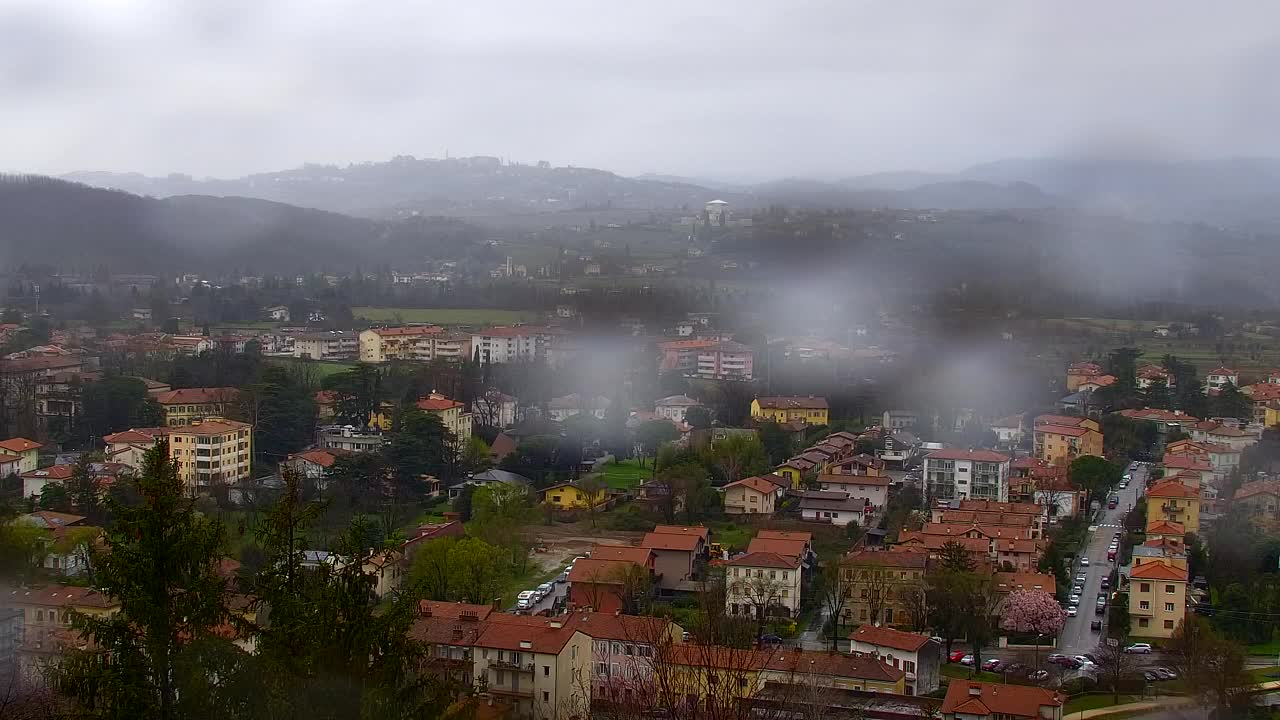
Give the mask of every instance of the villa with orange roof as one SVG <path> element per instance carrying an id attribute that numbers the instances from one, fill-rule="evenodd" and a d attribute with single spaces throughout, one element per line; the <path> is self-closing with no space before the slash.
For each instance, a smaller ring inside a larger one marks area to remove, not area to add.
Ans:
<path id="1" fill-rule="evenodd" d="M 42 444 L 22 437 L 16 437 L 0 441 L 0 452 L 7 455 L 18 456 L 20 460 L 18 468 L 19 473 L 28 472 L 36 469 L 39 465 L 39 451 L 43 446 Z"/>
<path id="2" fill-rule="evenodd" d="M 724 509 L 726 514 L 773 514 L 777 497 L 777 486 L 763 478 L 752 476 L 723 486 L 724 500 Z"/>
<path id="3" fill-rule="evenodd" d="M 1034 457 L 1050 465 L 1068 465 L 1075 459 L 1082 456 L 1093 455 L 1101 456 L 1103 452 L 1102 436 L 1099 423 L 1095 420 L 1087 418 L 1077 418 L 1066 416 L 1043 415 L 1036 418 L 1033 426 L 1034 438 Z"/>
<path id="4" fill-rule="evenodd" d="M 1170 638 L 1186 614 L 1187 570 L 1160 562 L 1150 562 L 1132 566 L 1129 577 L 1129 598 L 1130 636 L 1136 638 Z"/>
<path id="5" fill-rule="evenodd" d="M 1161 480 L 1146 491 L 1148 523 L 1161 519 L 1181 524 L 1187 533 L 1198 533 L 1201 498 L 1199 490 L 1174 480 Z"/>

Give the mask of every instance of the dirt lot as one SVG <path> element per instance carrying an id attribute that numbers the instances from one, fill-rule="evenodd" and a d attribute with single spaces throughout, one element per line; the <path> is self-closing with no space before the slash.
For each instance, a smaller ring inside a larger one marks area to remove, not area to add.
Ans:
<path id="1" fill-rule="evenodd" d="M 576 524 L 548 526 L 540 525 L 531 529 L 535 550 L 533 561 L 546 572 L 556 567 L 563 567 L 565 559 L 583 555 L 595 544 L 624 545 L 635 545 L 645 533 L 624 531 L 591 530 L 589 525 Z"/>

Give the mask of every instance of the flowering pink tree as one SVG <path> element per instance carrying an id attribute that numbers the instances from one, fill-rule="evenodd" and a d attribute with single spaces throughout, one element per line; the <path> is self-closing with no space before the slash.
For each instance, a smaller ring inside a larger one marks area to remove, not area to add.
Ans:
<path id="1" fill-rule="evenodd" d="M 1040 664 L 1038 658 L 1039 635 L 1057 636 L 1065 624 L 1066 614 L 1054 597 L 1042 590 L 1020 590 L 1011 593 L 1007 598 L 1001 613 L 1001 627 L 1006 630 L 1021 633 L 1033 633 L 1037 635 L 1036 648 L 1036 665 Z"/>

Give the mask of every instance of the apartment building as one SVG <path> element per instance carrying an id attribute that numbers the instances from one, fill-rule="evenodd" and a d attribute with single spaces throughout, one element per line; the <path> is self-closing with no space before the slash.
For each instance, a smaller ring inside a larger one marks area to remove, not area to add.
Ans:
<path id="1" fill-rule="evenodd" d="M 398 360 L 403 361 L 464 360 L 472 358 L 472 335 L 465 333 L 449 331 L 437 326 L 411 326 L 394 328 L 377 328 L 361 332 L 359 338 L 359 357 L 363 362 L 379 363 Z"/>
<path id="2" fill-rule="evenodd" d="M 472 653 L 473 674 L 484 695 L 512 707 L 515 716 L 521 718 L 586 717 L 590 712 L 592 638 L 580 630 L 582 614 L 572 614 L 560 617 L 522 616 L 494 613 L 489 616 L 475 640 Z"/>
<path id="3" fill-rule="evenodd" d="M 316 444 L 319 449 L 329 449 L 344 450 L 354 452 L 376 452 L 385 444 L 386 438 L 381 432 L 363 430 L 349 426 L 330 425 L 317 428 Z"/>
<path id="4" fill-rule="evenodd" d="M 698 350 L 696 372 L 697 377 L 705 379 L 724 379 L 751 380 L 753 376 L 753 350 L 750 346 L 730 341 L 722 341 Z"/>
<path id="5" fill-rule="evenodd" d="M 165 424 L 171 427 L 188 425 L 195 421 L 210 417 L 226 417 L 242 399 L 243 393 L 235 387 L 205 387 L 201 388 L 185 388 L 163 392 L 153 396 L 164 411 Z"/>
<path id="6" fill-rule="evenodd" d="M 592 698 L 608 702 L 634 702 L 637 697 L 643 697 L 653 690 L 654 658 L 664 649 L 682 641 L 684 629 L 664 618 L 643 617 L 605 613 L 580 613 L 577 629 L 592 639 L 592 651 L 590 659 Z"/>
<path id="7" fill-rule="evenodd" d="M 780 396 L 778 397 L 761 397 L 753 400 L 750 408 L 751 418 L 783 424 L 797 421 L 812 425 L 827 425 L 829 420 L 829 406 L 827 400 L 821 397 Z"/>
<path id="8" fill-rule="evenodd" d="M 1011 461 L 1007 455 L 989 450 L 944 449 L 931 452 L 924 459 L 924 478 L 929 501 L 974 499 L 1004 502 L 1008 499 L 1010 465 Z"/>
<path id="9" fill-rule="evenodd" d="M 1182 525 L 1187 533 L 1198 533 L 1201 495 L 1199 490 L 1174 480 L 1161 480 L 1146 491 L 1148 523 L 1161 518 Z"/>
<path id="10" fill-rule="evenodd" d="M 849 636 L 851 652 L 857 655 L 867 655 L 878 659 L 883 663 L 902 670 L 905 675 L 905 695 L 927 695 L 938 689 L 940 682 L 940 669 L 943 649 L 941 644 L 930 640 L 928 636 L 882 627 L 862 625 Z"/>
<path id="11" fill-rule="evenodd" d="M 169 434 L 169 449 L 178 466 L 178 473 L 188 492 L 194 496 L 216 485 L 228 485 L 247 480 L 251 477 L 253 425 L 221 418 L 209 418 L 202 420 L 194 420 L 188 425 L 171 428 Z"/>
<path id="12" fill-rule="evenodd" d="M 848 624 L 892 625 L 909 622 L 911 607 L 907 600 L 914 593 L 923 593 L 925 586 L 924 575 L 928 557 L 925 553 L 861 550 L 848 553 L 840 561 L 846 584 L 847 602 L 843 612 L 843 623 Z"/>
<path id="13" fill-rule="evenodd" d="M 725 485 L 722 489 L 724 496 L 723 504 L 726 514 L 763 514 L 770 515 L 774 513 L 778 486 L 760 477 L 750 477 Z"/>
<path id="14" fill-rule="evenodd" d="M 453 436 L 456 447 L 463 447 L 470 439 L 473 427 L 472 414 L 465 411 L 464 404 L 437 393 L 431 393 L 426 396 L 418 399 L 415 404 L 417 408 L 440 418 L 443 425 Z"/>
<path id="15" fill-rule="evenodd" d="M 479 359 L 483 362 L 498 364 L 522 361 L 544 361 L 557 334 L 551 329 L 543 326 L 517 325 L 492 327 L 471 335 L 470 344 L 473 351 L 478 351 Z"/>
<path id="16" fill-rule="evenodd" d="M 1133 566 L 1129 578 L 1129 596 L 1130 636 L 1136 638 L 1170 638 L 1186 614 L 1187 570 L 1160 562 L 1151 562 Z"/>
<path id="17" fill-rule="evenodd" d="M 1090 418 L 1055 415 L 1044 415 L 1036 417 L 1033 425 L 1034 441 L 1034 457 L 1049 465 L 1067 465 L 1078 457 L 1086 455 L 1102 456 L 1103 450 L 1102 436 L 1099 422 Z"/>
<path id="18" fill-rule="evenodd" d="M 22 473 L 33 471 L 39 467 L 39 451 L 43 446 L 42 444 L 22 437 L 17 437 L 0 441 L 0 452 L 20 458 L 18 465 L 17 472 Z"/>
<path id="19" fill-rule="evenodd" d="M 798 557 L 786 556 L 768 552 L 753 552 L 725 562 L 726 579 L 726 613 L 733 616 L 757 617 L 760 613 L 767 617 L 794 617 L 799 611 L 801 591 L 801 563 Z"/>
<path id="20" fill-rule="evenodd" d="M 340 330 L 304 333 L 293 335 L 292 354 L 294 358 L 317 360 L 341 360 L 358 358 L 360 351 L 360 337 L 354 331 Z"/>

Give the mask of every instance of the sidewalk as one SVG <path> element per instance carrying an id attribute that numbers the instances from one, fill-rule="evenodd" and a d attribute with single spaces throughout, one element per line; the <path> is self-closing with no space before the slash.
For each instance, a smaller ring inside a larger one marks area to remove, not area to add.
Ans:
<path id="1" fill-rule="evenodd" d="M 1186 706 L 1193 706 L 1197 704 L 1194 700 L 1184 697 L 1168 697 L 1147 701 L 1116 705 L 1073 713 L 1068 716 L 1064 713 L 1064 720 L 1079 718 L 1083 720 L 1105 717 L 1116 714 L 1162 710 L 1168 710 Z"/>

